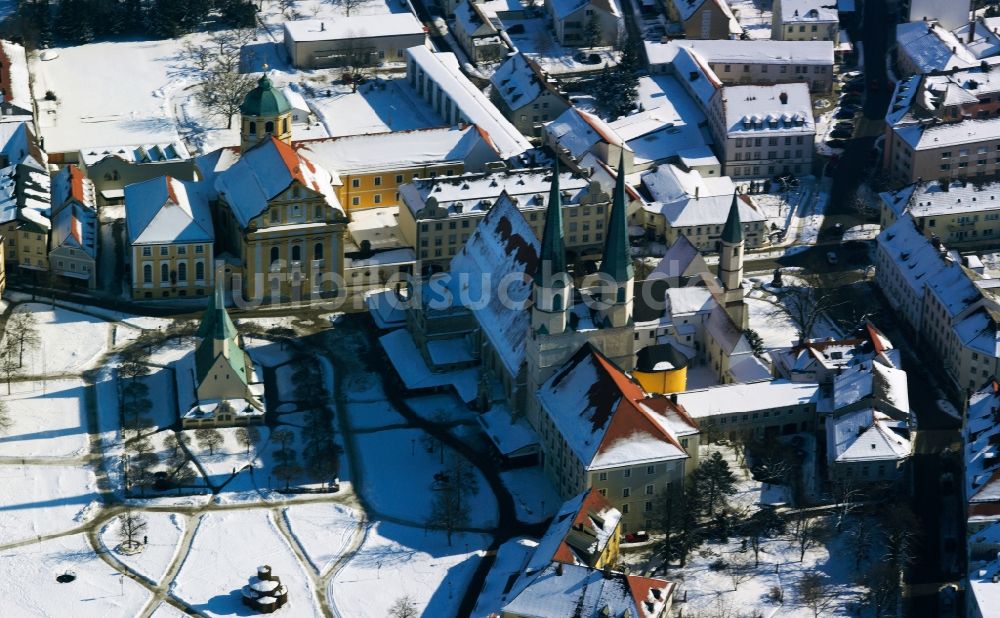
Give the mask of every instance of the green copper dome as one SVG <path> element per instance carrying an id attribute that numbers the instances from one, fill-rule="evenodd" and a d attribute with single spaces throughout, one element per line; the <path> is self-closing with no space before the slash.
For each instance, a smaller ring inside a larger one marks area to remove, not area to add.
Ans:
<path id="1" fill-rule="evenodd" d="M 264 117 L 275 116 L 289 112 L 291 107 L 281 92 L 273 86 L 266 71 L 258 82 L 258 86 L 249 92 L 244 99 L 240 107 L 241 114 L 245 116 Z"/>

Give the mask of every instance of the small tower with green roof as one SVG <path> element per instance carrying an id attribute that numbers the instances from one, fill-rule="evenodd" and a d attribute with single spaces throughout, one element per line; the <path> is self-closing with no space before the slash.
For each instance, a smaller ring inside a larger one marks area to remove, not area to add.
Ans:
<path id="1" fill-rule="evenodd" d="M 559 185 L 559 168 L 557 160 L 553 170 L 543 232 L 539 263 L 533 279 L 532 306 L 531 322 L 533 334 L 552 335 L 564 333 L 568 325 L 569 311 L 573 301 L 572 279 L 567 271 L 561 196 Z"/>
<path id="2" fill-rule="evenodd" d="M 621 154 L 616 181 L 612 197 L 612 204 L 599 274 L 601 301 L 598 315 L 601 322 L 600 326 L 616 328 L 628 325 L 632 322 L 634 271 L 629 243 L 627 219 L 627 197 L 625 185 L 625 176 L 624 153 Z"/>
<path id="3" fill-rule="evenodd" d="M 247 93 L 240 107 L 241 121 L 241 151 L 246 151 L 262 141 L 274 137 L 287 144 L 291 144 L 291 106 L 281 91 L 274 87 L 270 79 L 266 64 L 265 70 L 256 87 Z"/>

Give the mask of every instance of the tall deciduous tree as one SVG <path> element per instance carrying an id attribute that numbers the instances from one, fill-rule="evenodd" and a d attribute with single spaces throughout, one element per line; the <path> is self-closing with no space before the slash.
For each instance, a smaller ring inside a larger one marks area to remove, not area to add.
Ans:
<path id="1" fill-rule="evenodd" d="M 214 450 L 224 443 L 224 439 L 221 433 L 214 429 L 208 428 L 200 428 L 195 431 L 195 439 L 202 448 L 206 448 L 210 451 L 210 455 L 214 455 Z"/>
<path id="2" fill-rule="evenodd" d="M 141 513 L 134 511 L 130 508 L 128 508 L 118 516 L 119 524 L 119 537 L 122 547 L 129 550 L 137 548 L 140 545 L 139 538 L 147 528 L 147 524 L 144 517 Z"/>

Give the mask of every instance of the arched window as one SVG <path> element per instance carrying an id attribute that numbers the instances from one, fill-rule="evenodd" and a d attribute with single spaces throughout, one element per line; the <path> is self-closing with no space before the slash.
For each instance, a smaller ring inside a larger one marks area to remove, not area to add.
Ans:
<path id="1" fill-rule="evenodd" d="M 552 303 L 553 311 L 561 311 L 563 308 L 563 298 L 561 294 L 554 294 Z"/>
<path id="2" fill-rule="evenodd" d="M 177 273 L 179 281 L 184 282 L 187 280 L 187 265 L 185 262 L 181 262 L 178 266 Z"/>
<path id="3" fill-rule="evenodd" d="M 270 261 L 272 265 L 279 260 L 279 248 L 275 246 L 270 248 Z"/>
<path id="4" fill-rule="evenodd" d="M 625 287 L 619 287 L 617 291 L 617 302 L 620 303 L 625 302 L 625 294 L 626 292 Z"/>
<path id="5" fill-rule="evenodd" d="M 265 133 L 272 134 L 274 131 L 274 123 L 273 121 L 269 121 L 265 123 Z"/>
<path id="6" fill-rule="evenodd" d="M 169 267 L 167 263 L 161 263 L 161 274 L 160 278 L 161 280 L 161 284 L 165 282 L 169 281 Z"/>
<path id="7" fill-rule="evenodd" d="M 204 280 L 204 274 L 205 270 L 203 262 L 196 262 L 195 267 L 195 278 L 198 282 Z"/>
<path id="8" fill-rule="evenodd" d="M 301 245 L 296 244 L 291 247 L 291 261 L 301 261 Z"/>
<path id="9" fill-rule="evenodd" d="M 283 119 L 282 124 L 282 133 L 288 133 L 289 129 L 289 120 L 287 117 Z"/>
<path id="10" fill-rule="evenodd" d="M 249 129 L 248 131 L 249 135 L 256 135 L 257 131 L 257 129 L 256 122 L 250 121 L 248 127 L 249 125 Z"/>
<path id="11" fill-rule="evenodd" d="M 320 241 L 314 244 L 314 255 L 313 260 L 323 260 L 323 245 Z"/>
<path id="12" fill-rule="evenodd" d="M 147 283 L 152 283 L 152 266 L 149 264 L 145 264 L 143 267 L 143 282 L 149 284 Z"/>

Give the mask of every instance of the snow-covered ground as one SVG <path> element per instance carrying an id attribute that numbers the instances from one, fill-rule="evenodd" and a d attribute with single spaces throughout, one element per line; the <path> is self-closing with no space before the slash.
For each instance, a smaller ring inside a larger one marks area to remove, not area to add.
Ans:
<path id="1" fill-rule="evenodd" d="M 88 426 L 85 407 L 85 385 L 81 380 L 71 379 L 17 383 L 10 396 L 5 398 L 13 425 L 0 436 L 0 457 L 71 457 L 85 454 L 89 446 Z"/>
<path id="2" fill-rule="evenodd" d="M 85 618 L 107 618 L 119 616 L 138 616 L 152 594 L 129 578 L 121 575 L 99 558 L 82 533 L 48 540 L 11 549 L 0 551 L 0 585 L 5 615 L 20 618 L 43 618 L 62 617 Z M 58 583 L 55 577 L 68 573 L 75 575 L 75 579 L 68 583 Z"/>
<path id="3" fill-rule="evenodd" d="M 355 435 L 355 439 L 364 478 L 364 494 L 369 504 L 376 512 L 421 525 L 429 520 L 434 492 L 431 488 L 434 474 L 443 470 L 453 453 L 446 449 L 444 456 L 445 465 L 441 464 L 441 446 L 436 444 L 433 453 L 428 453 L 422 442 L 423 431 L 416 429 L 395 429 Z M 497 516 L 496 500 L 478 469 L 474 468 L 480 490 L 472 499 L 469 525 L 473 527 L 487 527 L 495 525 Z"/>
<path id="4" fill-rule="evenodd" d="M 444 532 L 429 532 L 419 528 L 381 522 L 372 526 L 362 547 L 330 583 L 327 592 L 330 603 L 335 605 L 340 615 L 356 618 L 381 618 L 388 615 L 390 606 L 400 597 L 409 596 L 422 616 L 455 616 L 463 593 L 477 565 L 482 550 L 488 546 L 490 536 L 478 534 L 453 534 L 450 547 Z"/>
<path id="5" fill-rule="evenodd" d="M 525 523 L 538 523 L 554 515 L 563 502 L 541 467 L 535 466 L 531 467 L 506 470 L 500 473 L 502 481 L 514 499 L 518 520 Z"/>
<path id="6" fill-rule="evenodd" d="M 140 514 L 147 525 L 137 536 L 137 541 L 142 542 L 144 537 L 148 540 L 140 553 L 130 554 L 116 551 L 122 540 L 120 534 L 121 530 L 120 521 L 117 517 L 105 524 L 100 533 L 100 539 L 104 550 L 113 552 L 114 558 L 155 582 L 159 582 L 180 549 L 179 544 L 186 526 L 186 517 L 177 513 L 148 512 Z"/>
<path id="7" fill-rule="evenodd" d="M 264 510 L 238 510 L 208 513 L 202 516 L 191 548 L 175 581 L 172 593 L 210 615 L 246 615 L 241 603 L 240 591 L 261 564 L 268 564 L 288 589 L 289 604 L 284 611 L 290 615 L 305 617 L 322 615 L 315 603 L 311 581 L 268 511 Z"/>
<path id="8" fill-rule="evenodd" d="M 763 340 L 765 349 L 788 348 L 797 340 L 797 326 L 783 305 L 779 303 L 777 298 L 771 295 L 763 294 L 761 299 L 751 296 L 745 297 L 749 310 L 749 327 L 757 332 Z"/>
<path id="9" fill-rule="evenodd" d="M 437 422 L 446 422 L 463 421 L 474 422 L 477 414 L 471 410 L 453 394 L 445 394 L 408 398 L 407 403 L 416 414 L 425 419 Z"/>
<path id="10" fill-rule="evenodd" d="M 750 39 L 771 39 L 772 5 L 771 0 L 728 0 L 730 7 L 743 29 Z"/>
<path id="11" fill-rule="evenodd" d="M 402 425 L 407 423 L 406 419 L 387 401 L 370 402 L 349 403 L 345 406 L 350 425 L 354 429 L 373 429 L 385 427 L 391 425 Z"/>
<path id="12" fill-rule="evenodd" d="M 408 130 L 440 126 L 447 124 L 419 96 L 405 79 L 380 79 L 360 86 L 355 93 L 350 86 L 328 82 L 317 84 L 302 84 L 312 110 L 331 136 L 356 135 Z"/>
<path id="13" fill-rule="evenodd" d="M 50 305 L 37 303 L 22 303 L 15 308 L 14 313 L 29 312 L 34 315 L 42 344 L 33 347 L 25 346 L 22 371 L 27 375 L 49 375 L 76 372 L 90 367 L 107 348 L 108 336 L 108 324 L 99 318 L 57 307 L 53 310 Z"/>
<path id="14" fill-rule="evenodd" d="M 31 465 L 0 465 L 0 534 L 3 544 L 71 529 L 84 523 L 97 507 L 96 482 L 90 468 L 81 466 Z"/>
<path id="15" fill-rule="evenodd" d="M 342 554 L 349 545 L 354 535 L 359 533 L 361 524 L 360 513 L 352 508 L 332 503 L 318 503 L 291 506 L 283 510 L 283 515 L 295 540 L 303 550 L 313 569 L 317 574 L 325 572 Z"/>
<path id="16" fill-rule="evenodd" d="M 581 50 L 562 46 L 554 39 L 549 18 L 546 16 L 529 19 L 504 19 L 503 22 L 513 43 L 517 49 L 538 62 L 544 71 L 550 75 L 555 75 L 585 71 L 598 71 L 607 66 L 617 65 L 618 54 L 610 48 L 595 48 L 586 50 L 586 54 L 597 54 L 601 62 L 594 64 L 582 63 L 576 58 Z M 523 25 L 523 31 L 515 34 L 509 34 L 514 25 Z"/>

